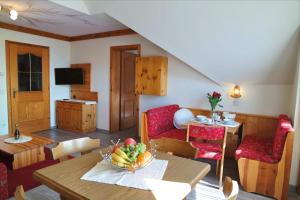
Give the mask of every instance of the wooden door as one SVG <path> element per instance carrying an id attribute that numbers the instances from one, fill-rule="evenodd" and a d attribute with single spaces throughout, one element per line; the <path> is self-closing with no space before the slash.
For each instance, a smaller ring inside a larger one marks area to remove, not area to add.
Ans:
<path id="1" fill-rule="evenodd" d="M 135 91 L 135 61 L 137 56 L 135 54 L 124 51 L 122 51 L 121 54 L 121 84 L 120 89 L 121 87 L 120 94 L 120 130 L 133 127 L 136 125 L 137 105 L 138 100 Z"/>
<path id="2" fill-rule="evenodd" d="M 30 133 L 38 131 L 45 130 L 50 128 L 50 112 L 49 89 L 49 48 L 45 47 L 11 42 L 7 42 L 7 47 L 8 59 L 9 83 L 10 97 L 9 97 L 11 108 L 11 131 L 14 131 L 17 123 L 21 132 L 22 133 Z"/>

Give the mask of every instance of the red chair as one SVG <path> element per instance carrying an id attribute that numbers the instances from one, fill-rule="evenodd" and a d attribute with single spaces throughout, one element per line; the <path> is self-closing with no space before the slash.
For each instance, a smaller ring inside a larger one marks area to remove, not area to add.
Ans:
<path id="1" fill-rule="evenodd" d="M 217 161 L 217 174 L 220 173 L 219 187 L 223 186 L 222 185 L 224 158 L 226 143 L 227 132 L 227 128 L 222 126 L 208 126 L 197 123 L 190 123 L 189 125 L 188 123 L 187 135 L 187 139 L 186 137 L 187 142 L 191 142 L 192 146 L 197 149 L 197 152 L 195 158 L 197 158 L 212 159 Z M 221 141 L 222 145 L 218 142 Z M 221 160 L 221 164 L 219 163 Z M 220 171 L 219 169 L 220 166 Z"/>

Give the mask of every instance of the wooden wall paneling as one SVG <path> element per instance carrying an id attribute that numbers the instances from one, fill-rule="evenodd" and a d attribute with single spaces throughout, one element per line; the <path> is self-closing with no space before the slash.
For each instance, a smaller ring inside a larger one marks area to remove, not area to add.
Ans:
<path id="1" fill-rule="evenodd" d="M 82 68 L 84 72 L 84 84 L 82 85 L 72 85 L 71 88 L 71 97 L 74 99 L 87 100 L 94 101 L 98 101 L 98 93 L 96 92 L 91 92 L 91 64 L 89 63 L 84 63 L 80 64 L 73 64 L 72 63 L 71 68 Z"/>
<path id="2" fill-rule="evenodd" d="M 274 116 L 258 115 L 254 114 L 236 113 L 236 121 L 243 123 L 243 136 L 248 135 L 257 136 L 270 139 L 273 138 L 276 130 L 278 120 L 278 116 Z M 200 115 L 198 114 L 204 115 L 210 117 L 211 114 L 211 110 L 192 108 L 187 108 L 192 111 L 194 115 Z"/>

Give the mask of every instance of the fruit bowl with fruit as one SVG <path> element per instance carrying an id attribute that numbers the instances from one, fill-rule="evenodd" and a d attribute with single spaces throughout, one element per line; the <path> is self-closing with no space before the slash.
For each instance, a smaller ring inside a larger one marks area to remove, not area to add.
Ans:
<path id="1" fill-rule="evenodd" d="M 130 138 L 128 138 L 123 142 L 125 143 L 121 145 L 118 143 L 114 144 L 114 146 L 110 158 L 112 165 L 118 168 L 125 169 L 132 171 L 142 168 L 150 164 L 153 159 L 153 156 L 151 152 L 147 150 L 146 145 L 142 143 L 137 143 L 134 139 Z"/>

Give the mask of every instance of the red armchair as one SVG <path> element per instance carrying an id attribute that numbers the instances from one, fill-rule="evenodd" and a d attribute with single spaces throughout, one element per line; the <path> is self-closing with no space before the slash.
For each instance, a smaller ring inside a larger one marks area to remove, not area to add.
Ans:
<path id="1" fill-rule="evenodd" d="M 289 118 L 285 115 L 280 115 L 278 121 L 275 137 L 272 139 L 262 139 L 258 137 L 246 136 L 236 151 L 235 156 L 238 161 L 238 165 L 240 178 L 240 182 L 246 192 L 253 192 L 273 197 L 282 200 L 286 200 L 287 198 L 289 180 L 293 146 L 293 139 L 294 135 L 292 126 Z"/>
<path id="2" fill-rule="evenodd" d="M 141 141 L 144 143 L 149 146 L 149 140 L 154 139 L 158 139 L 164 137 L 169 138 L 173 138 L 181 140 L 185 140 L 186 138 L 186 131 L 182 130 L 176 129 L 173 124 L 173 118 L 176 111 L 180 109 L 179 105 L 173 104 L 175 105 L 170 105 L 151 109 L 143 113 L 142 114 L 141 135 Z"/>

